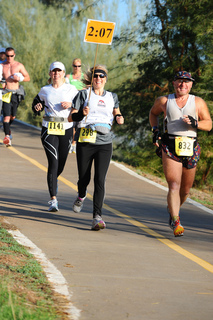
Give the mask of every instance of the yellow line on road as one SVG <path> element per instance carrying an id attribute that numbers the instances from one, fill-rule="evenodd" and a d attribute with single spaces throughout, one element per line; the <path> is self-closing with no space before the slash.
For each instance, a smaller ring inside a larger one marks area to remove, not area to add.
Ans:
<path id="1" fill-rule="evenodd" d="M 144 224 L 121 212 L 108 206 L 109 205 L 104 204 L 103 207 L 107 210 L 124 219 L 130 223 L 131 224 L 139 228 L 146 233 L 152 236 L 173 250 L 184 256 L 202 267 L 208 271 L 212 273 L 213 273 L 213 265 L 200 258 L 186 250 L 181 247 L 172 241 L 166 238 L 148 227 Z M 31 158 L 19 151 L 13 147 L 9 147 L 9 149 L 21 157 L 25 159 L 42 170 L 46 172 L 47 172 L 47 168 L 35 160 Z M 72 183 L 68 180 L 60 176 L 58 179 L 68 186 L 77 191 L 77 186 Z M 86 194 L 88 199 L 92 200 L 92 196 L 90 194 Z M 1 140 L 0 140 L 1 143 L 3 141 Z"/>

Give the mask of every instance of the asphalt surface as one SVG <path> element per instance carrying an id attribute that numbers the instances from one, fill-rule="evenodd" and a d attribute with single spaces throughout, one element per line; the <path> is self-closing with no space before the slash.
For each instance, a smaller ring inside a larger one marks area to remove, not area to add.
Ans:
<path id="1" fill-rule="evenodd" d="M 81 213 L 77 214 L 72 211 L 72 204 L 76 197 L 77 170 L 75 154 L 69 154 L 66 166 L 59 182 L 58 202 L 60 211 L 56 213 L 47 212 L 49 198 L 46 179 L 47 160 L 40 139 L 40 132 L 34 128 L 15 122 L 12 126 L 12 147 L 6 148 L 2 142 L 4 135 L 0 132 L 0 213 L 43 251 L 51 262 L 58 268 L 67 281 L 72 298 L 73 305 L 81 311 L 80 320 L 174 320 L 178 319 L 209 320 L 213 318 L 213 214 L 186 202 L 181 210 L 181 221 L 186 230 L 183 237 L 175 238 L 168 224 L 168 215 L 166 209 L 166 191 L 122 170 L 113 163 L 110 164 L 106 185 L 106 194 L 103 215 L 107 228 L 98 232 L 91 231 L 92 211 L 93 177 L 88 188 L 88 197 Z"/>

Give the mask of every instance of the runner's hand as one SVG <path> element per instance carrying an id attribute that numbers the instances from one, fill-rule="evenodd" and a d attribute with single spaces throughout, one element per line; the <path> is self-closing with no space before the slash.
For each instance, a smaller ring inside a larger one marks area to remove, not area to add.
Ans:
<path id="1" fill-rule="evenodd" d="M 67 109 L 71 108 L 72 103 L 71 102 L 67 102 L 63 101 L 65 102 L 61 102 L 61 106 L 65 109 Z"/>
<path id="2" fill-rule="evenodd" d="M 39 103 L 35 105 L 34 108 L 37 112 L 42 110 L 43 107 L 41 103 Z"/>
<path id="3" fill-rule="evenodd" d="M 153 144 L 157 146 L 158 148 L 159 146 L 158 140 L 161 140 L 161 133 L 158 129 L 154 129 L 156 130 L 153 132 Z"/>
<path id="4" fill-rule="evenodd" d="M 184 115 L 183 121 L 192 126 L 192 128 L 197 128 L 198 126 L 198 121 L 191 116 L 190 115 L 186 116 L 188 115 Z"/>
<path id="5" fill-rule="evenodd" d="M 83 108 L 83 115 L 86 116 L 89 114 L 89 107 L 87 106 Z"/>

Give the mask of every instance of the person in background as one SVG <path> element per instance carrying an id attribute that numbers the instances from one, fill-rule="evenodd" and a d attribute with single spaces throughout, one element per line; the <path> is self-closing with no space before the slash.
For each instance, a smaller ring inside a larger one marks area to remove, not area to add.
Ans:
<path id="1" fill-rule="evenodd" d="M 66 75 L 66 82 L 71 84 L 75 86 L 79 91 L 85 88 L 85 86 L 82 80 L 84 78 L 84 74 L 82 73 L 81 64 L 81 59 L 79 58 L 75 58 L 72 63 L 72 73 Z M 69 153 L 76 153 L 76 143 L 73 138 L 71 147 Z M 74 122 L 73 127 L 73 137 L 74 137 L 76 129 L 76 125 Z"/>
<path id="2" fill-rule="evenodd" d="M 3 67 L 0 63 L 0 121 L 2 121 L 2 91 L 4 87 L 4 83 L 2 82 L 3 74 Z M 0 127 L 2 127 L 1 125 Z"/>
<path id="3" fill-rule="evenodd" d="M 96 65 L 95 67 L 88 70 L 83 81 L 87 87 L 92 85 L 92 88 L 81 90 L 73 100 L 73 107 L 77 113 L 69 114 L 68 121 L 77 121 L 78 123 L 75 139 L 77 140 L 77 146 L 76 151 L 78 171 L 78 195 L 73 205 L 73 211 L 78 213 L 82 210 L 83 204 L 86 198 L 87 188 L 90 181 L 92 164 L 94 161 L 94 183 L 93 206 L 93 211 L 92 230 L 98 230 L 103 229 L 107 226 L 102 218 L 102 210 L 105 194 L 105 181 L 112 154 L 112 136 L 111 127 L 114 119 L 118 125 L 124 124 L 124 119 L 120 112 L 118 98 L 116 94 L 105 90 L 104 88 L 107 81 L 108 73 L 107 68 L 102 65 Z M 94 70 L 94 78 L 92 76 Z"/>
<path id="4" fill-rule="evenodd" d="M 3 77 L 6 82 L 5 93 L 11 93 L 9 100 L 3 102 L 2 110 L 3 112 L 3 125 L 5 136 L 3 142 L 7 147 L 11 145 L 11 139 L 12 139 L 10 127 L 16 116 L 18 106 L 20 102 L 24 99 L 25 93 L 24 88 L 18 83 L 22 82 L 26 82 L 30 81 L 30 77 L 23 64 L 15 60 L 15 50 L 11 47 L 6 48 L 6 62 L 2 62 L 3 70 Z"/>
<path id="5" fill-rule="evenodd" d="M 63 63 L 55 60 L 50 66 L 49 71 L 49 85 L 42 87 L 40 91 L 33 101 L 32 106 L 35 115 L 40 114 L 41 111 L 45 111 L 42 124 L 41 139 L 47 158 L 48 162 L 47 182 L 50 196 L 49 207 L 48 212 L 54 212 L 58 211 L 57 190 L 57 178 L 63 171 L 66 162 L 72 139 L 72 123 L 69 123 L 67 119 L 72 109 L 72 101 L 78 91 L 75 86 L 65 83 L 65 67 Z"/>
<path id="6" fill-rule="evenodd" d="M 5 86 L 3 79 L 3 66 L 1 64 L 6 61 L 6 55 L 5 53 L 6 49 L 4 48 L 0 48 L 0 119 L 1 119 L 0 121 L 2 121 L 2 111 L 1 113 L 2 109 L 2 91 Z"/>
<path id="7" fill-rule="evenodd" d="M 194 181 L 196 171 L 196 167 L 200 156 L 200 147 L 197 138 L 197 130 L 211 131 L 212 127 L 212 122 L 208 108 L 204 100 L 199 97 L 195 96 L 190 93 L 194 80 L 189 72 L 185 71 L 180 71 L 175 74 L 173 83 L 174 93 L 167 96 L 162 96 L 156 99 L 152 108 L 151 107 L 149 118 L 153 133 L 153 144 L 159 148 L 159 141 L 162 141 L 160 155 L 162 154 L 163 169 L 168 185 L 168 191 L 167 200 L 168 206 L 167 208 L 170 215 L 169 224 L 173 231 L 175 236 L 183 236 L 184 229 L 180 222 L 179 214 L 180 208 L 186 200 Z M 162 112 L 164 115 L 164 133 L 162 137 L 158 125 L 158 118 Z"/>
<path id="8" fill-rule="evenodd" d="M 6 49 L 2 47 L 1 49 L 0 47 L 0 64 L 4 62 L 6 62 Z"/>

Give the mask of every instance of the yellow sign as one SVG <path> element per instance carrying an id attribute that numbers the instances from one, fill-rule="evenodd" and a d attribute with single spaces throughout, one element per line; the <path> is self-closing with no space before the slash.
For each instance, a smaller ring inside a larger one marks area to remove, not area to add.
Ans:
<path id="1" fill-rule="evenodd" d="M 88 19 L 87 24 L 84 41 L 87 42 L 103 44 L 107 45 L 111 45 L 115 26 L 115 23 L 113 22 L 107 22 L 103 21 L 93 20 Z"/>

